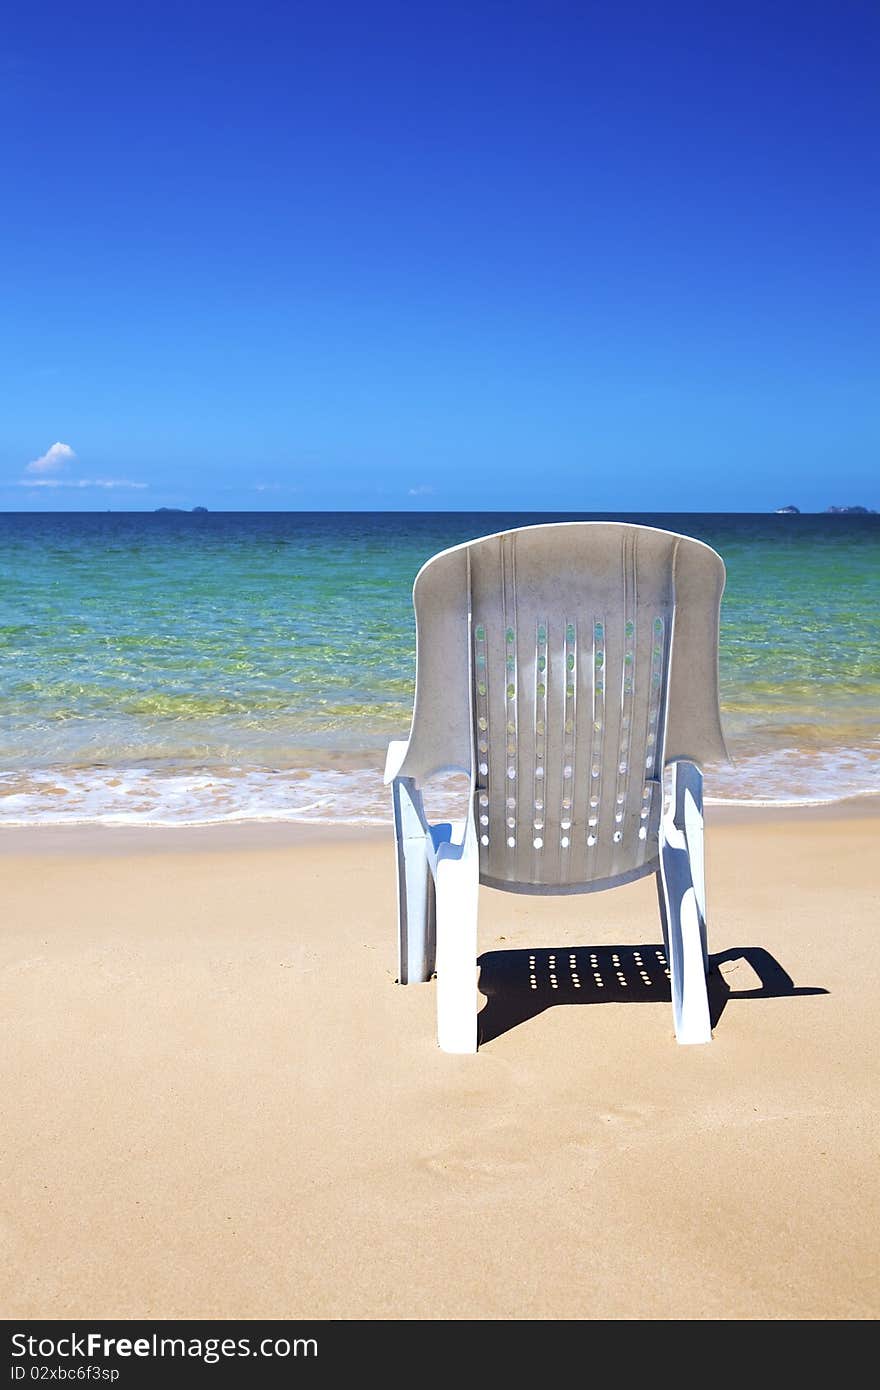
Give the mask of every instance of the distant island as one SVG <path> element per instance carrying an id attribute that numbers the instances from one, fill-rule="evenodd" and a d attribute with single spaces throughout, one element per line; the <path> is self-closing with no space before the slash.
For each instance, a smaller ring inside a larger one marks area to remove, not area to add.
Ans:
<path id="1" fill-rule="evenodd" d="M 845 506 L 833 505 L 826 508 L 825 514 L 846 515 L 876 515 L 876 510 L 861 505 Z M 776 509 L 774 514 L 801 515 L 800 510 L 797 506 L 790 504 Z"/>
<path id="2" fill-rule="evenodd" d="M 205 506 L 197 506 L 188 510 L 183 508 L 161 507 L 154 509 L 155 513 L 190 514 L 207 514 L 208 510 Z"/>

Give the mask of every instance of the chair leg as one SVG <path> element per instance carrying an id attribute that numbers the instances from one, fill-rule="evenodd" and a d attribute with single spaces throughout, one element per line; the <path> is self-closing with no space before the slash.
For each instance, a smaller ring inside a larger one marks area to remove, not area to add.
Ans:
<path id="1" fill-rule="evenodd" d="M 662 874 L 658 869 L 656 876 L 656 884 L 657 890 L 659 911 L 664 949 L 667 961 L 669 960 L 669 937 L 665 895 Z"/>
<path id="2" fill-rule="evenodd" d="M 398 878 L 398 979 L 401 984 L 430 981 L 435 967 L 435 891 L 427 857 L 426 828 L 421 796 L 411 778 L 396 778 L 392 784 L 392 791 Z"/>
<path id="3" fill-rule="evenodd" d="M 660 862 L 675 1035 L 678 1043 L 703 1043 L 711 1041 L 711 1024 L 706 981 L 707 961 L 703 862 L 702 778 L 698 768 L 688 763 L 674 763 L 672 770 L 671 806 L 661 827 Z"/>
<path id="4" fill-rule="evenodd" d="M 702 795 L 702 777 L 692 764 L 682 764 L 682 775 L 684 779 L 684 815 L 685 835 L 698 916 L 703 958 L 704 974 L 708 974 L 708 960 L 704 850 L 704 825 Z M 697 772 L 697 779 L 689 774 L 688 770 Z"/>
<path id="5" fill-rule="evenodd" d="M 441 858 L 437 864 L 436 893 L 437 1036 L 440 1049 L 449 1053 L 475 1053 L 477 1049 L 478 990 L 477 985 L 477 933 L 479 876 L 477 855 L 466 851 L 461 857 Z"/>

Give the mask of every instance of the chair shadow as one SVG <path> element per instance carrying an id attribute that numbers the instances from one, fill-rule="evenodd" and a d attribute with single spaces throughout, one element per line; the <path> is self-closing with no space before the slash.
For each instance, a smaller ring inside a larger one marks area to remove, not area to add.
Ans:
<path id="1" fill-rule="evenodd" d="M 479 988 L 487 1000 L 478 1017 L 478 1044 L 487 1043 L 553 1006 L 671 1001 L 666 951 L 662 944 L 637 946 L 570 947 L 488 951 L 479 956 Z M 712 1029 L 716 1028 L 728 1001 L 828 994 L 822 987 L 796 987 L 791 977 L 771 954 L 761 947 L 740 947 L 710 955 L 707 981 Z M 744 961 L 761 983 L 757 988 L 732 989 L 720 967 L 733 961 Z"/>

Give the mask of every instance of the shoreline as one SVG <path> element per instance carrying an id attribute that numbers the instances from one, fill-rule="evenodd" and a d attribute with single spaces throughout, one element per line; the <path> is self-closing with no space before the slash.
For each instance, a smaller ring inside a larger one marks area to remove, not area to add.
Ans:
<path id="1" fill-rule="evenodd" d="M 393 843 L 393 825 L 390 815 L 386 823 L 333 820 L 310 822 L 259 819 L 176 826 L 144 824 L 130 825 L 87 823 L 0 826 L 0 857 L 20 854 L 88 852 L 93 853 L 235 850 L 244 849 L 265 850 L 303 846 L 363 843 Z M 711 836 L 714 827 L 787 825 L 808 827 L 817 822 L 880 819 L 880 795 L 870 794 L 833 802 L 796 804 L 705 804 L 706 836 Z"/>
<path id="2" fill-rule="evenodd" d="M 9 769 L 0 772 L 0 830 L 42 830 L 44 826 L 164 829 L 174 830 L 250 824 L 381 826 L 390 823 L 390 796 L 383 782 L 384 752 L 313 750 L 310 758 L 301 750 L 275 764 L 180 762 L 117 765 L 113 763 Z M 871 802 L 880 810 L 880 741 L 866 737 L 862 744 L 755 751 L 721 768 L 711 765 L 704 769 L 706 809 L 713 814 L 801 814 L 804 810 L 835 814 L 873 814 Z M 424 788 L 432 820 L 460 818 L 467 798 L 467 775 L 450 771 L 436 774 Z"/>

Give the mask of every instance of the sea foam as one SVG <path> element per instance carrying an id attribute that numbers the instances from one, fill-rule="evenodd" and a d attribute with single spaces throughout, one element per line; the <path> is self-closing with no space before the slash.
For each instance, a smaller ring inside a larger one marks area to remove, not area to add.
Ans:
<path id="1" fill-rule="evenodd" d="M 125 768 L 62 768 L 0 773 L 0 827 L 77 824 L 179 826 L 268 821 L 310 824 L 385 824 L 391 821 L 390 796 L 379 765 L 339 767 L 187 769 Z M 880 746 L 857 749 L 844 747 L 820 750 L 784 749 L 739 757 L 732 765 L 705 769 L 706 805 L 779 806 L 818 805 L 880 793 Z M 461 775 L 434 778 L 427 792 L 429 814 L 434 820 L 463 815 L 468 785 Z"/>

